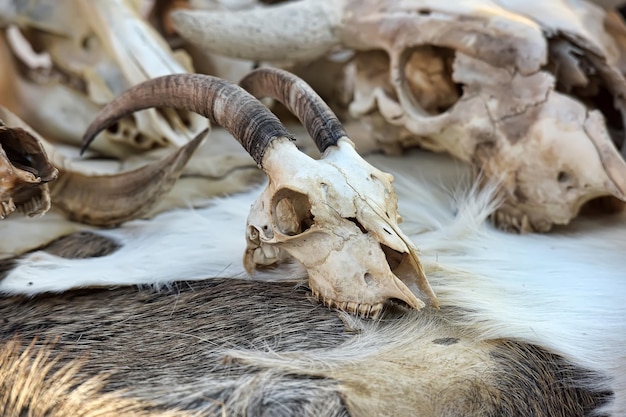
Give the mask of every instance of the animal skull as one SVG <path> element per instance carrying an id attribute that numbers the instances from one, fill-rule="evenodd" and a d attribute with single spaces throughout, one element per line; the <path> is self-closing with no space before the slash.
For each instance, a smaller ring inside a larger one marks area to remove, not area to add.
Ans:
<path id="1" fill-rule="evenodd" d="M 51 207 L 62 211 L 69 219 L 93 225 L 109 227 L 146 215 L 173 186 L 190 158 L 203 141 L 208 129 L 172 154 L 136 169 L 105 175 L 93 172 L 90 168 L 80 167 L 54 147 L 17 116 L 0 106 L 0 144 L 2 148 L 0 155 L 0 214 L 4 217 L 17 207 L 29 215 L 43 214 Z"/>
<path id="2" fill-rule="evenodd" d="M 479 0 L 447 3 L 429 0 L 303 1 L 258 10 L 213 13 L 194 11 L 177 11 L 172 16 L 179 33 L 190 41 L 215 52 L 247 59 L 281 61 L 280 55 L 289 50 L 291 60 L 312 61 L 339 47 L 358 51 L 346 69 L 346 83 L 340 90 L 353 92 L 352 116 L 368 120 L 374 135 L 382 141 L 380 148 L 395 149 L 416 145 L 451 154 L 474 165 L 487 179 L 501 181 L 504 204 L 494 218 L 500 227 L 522 231 L 547 231 L 555 224 L 567 224 L 585 202 L 602 195 L 626 200 L 626 166 L 610 137 L 599 110 L 605 92 L 611 96 L 619 113 L 616 124 L 623 127 L 626 113 L 626 81 L 617 66 L 622 53 L 618 45 L 604 29 L 605 11 L 591 4 L 564 0 L 555 2 Z M 624 137 L 615 137 L 615 143 L 621 144 Z M 267 26 L 266 21 L 281 23 Z"/>
<path id="3" fill-rule="evenodd" d="M 269 184 L 251 210 L 246 229 L 247 246 L 244 257 L 245 268 L 252 273 L 257 267 L 279 264 L 291 256 L 303 264 L 309 274 L 309 282 L 315 296 L 329 306 L 365 316 L 377 316 L 387 300 L 400 300 L 411 308 L 419 309 L 426 304 L 410 291 L 420 292 L 431 305 L 437 306 L 437 300 L 426 279 L 414 246 L 398 227 L 397 198 L 391 183 L 392 177 L 372 167 L 360 157 L 334 114 L 306 83 L 286 71 L 260 69 L 249 74 L 241 81 L 240 85 L 257 97 L 269 97 L 279 100 L 302 122 L 322 154 L 322 158 L 316 162 L 296 148 L 290 135 L 279 121 L 264 105 L 241 88 L 222 79 L 198 74 L 184 74 L 161 77 L 141 84 L 124 92 L 102 110 L 85 133 L 84 148 L 88 145 L 100 131 L 129 113 L 154 106 L 190 109 L 204 115 L 213 123 L 222 126 L 236 138 L 268 176 Z"/>
<path id="4" fill-rule="evenodd" d="M 401 300 L 417 310 L 425 304 L 414 296 L 407 286 L 426 290 L 426 297 L 433 298 L 416 255 L 416 248 L 397 226 L 401 219 L 397 212 L 397 198 L 392 186 L 393 177 L 371 166 L 358 155 L 352 142 L 345 138 L 335 147 L 329 148 L 317 162 L 301 152 L 289 141 L 277 142 L 267 153 L 263 165 L 269 176 L 269 184 L 252 207 L 247 223 L 247 247 L 244 257 L 244 265 L 251 274 L 258 267 L 281 263 L 290 255 L 304 265 L 309 275 L 309 284 L 315 296 L 331 307 L 368 317 L 377 315 L 387 299 Z"/>
<path id="5" fill-rule="evenodd" d="M 398 101 L 387 94 L 392 85 L 376 77 L 369 78 L 377 58 L 382 68 L 386 60 L 381 56 L 356 57 L 349 65 L 347 78 L 355 87 L 355 98 L 350 107 L 352 114 L 369 124 L 376 133 L 381 147 L 389 149 L 408 147 L 416 144 L 428 149 L 447 152 L 464 161 L 473 163 L 486 177 L 499 180 L 504 198 L 503 204 L 493 216 L 498 227 L 519 231 L 547 231 L 555 224 L 567 224 L 586 202 L 597 197 L 608 195 L 626 199 L 626 166 L 612 142 L 601 114 L 598 110 L 590 110 L 578 100 L 555 90 L 556 79 L 550 73 L 542 71 L 526 76 L 495 67 L 471 57 L 457 53 L 453 66 L 453 81 L 464 85 L 464 94 L 444 113 L 432 116 L 422 110 L 416 110 L 415 100 L 405 92 L 414 91 L 407 81 Z M 442 87 L 429 95 L 427 90 L 421 97 L 435 107 L 449 100 Z M 396 140 L 390 140 L 378 130 L 389 123 L 399 130 Z M 414 74 L 414 78 L 420 80 L 423 74 Z"/>

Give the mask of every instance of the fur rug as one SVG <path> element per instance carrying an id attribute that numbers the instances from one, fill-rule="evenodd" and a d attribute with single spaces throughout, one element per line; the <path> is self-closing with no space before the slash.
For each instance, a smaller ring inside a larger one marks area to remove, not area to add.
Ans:
<path id="1" fill-rule="evenodd" d="M 579 219 L 546 235 L 511 235 L 495 230 L 486 219 L 498 203 L 494 200 L 496 186 L 480 190 L 471 182 L 468 168 L 443 156 L 414 152 L 401 158 L 378 156 L 369 157 L 370 162 L 396 176 L 395 185 L 403 218 L 402 228 L 417 244 L 428 277 L 441 302 L 441 309 L 455 308 L 464 311 L 456 323 L 472 330 L 474 337 L 488 339 L 512 339 L 539 345 L 581 366 L 608 378 L 602 387 L 612 390 L 615 398 L 604 411 L 615 417 L 626 416 L 626 272 L 623 265 L 626 252 L 626 217 L 622 215 Z M 217 277 L 246 278 L 242 263 L 245 220 L 252 202 L 260 192 L 255 190 L 212 201 L 207 207 L 173 210 L 150 219 L 130 222 L 119 228 L 96 231 L 121 245 L 107 256 L 68 260 L 38 250 L 20 257 L 0 281 L 0 293 L 33 295 L 44 292 L 60 292 L 75 288 L 96 286 L 143 285 L 165 286 L 176 279 L 196 280 Z M 314 352 L 296 357 L 287 354 L 253 351 L 232 351 L 232 357 L 259 365 L 308 374 L 324 372 L 330 374 L 350 360 L 344 353 L 347 347 L 342 346 L 321 361 Z M 70 232 L 87 228 L 66 222 L 53 212 L 40 219 L 11 219 L 0 223 L 0 236 L 11 238 L 0 247 L 6 254 L 12 250 L 10 240 L 46 242 Z M 274 272 L 261 274 L 254 279 L 271 280 L 304 278 L 302 269 L 296 265 L 288 265 Z M 378 345 L 365 336 L 357 341 L 356 351 L 366 354 Z M 311 361 L 322 363 L 321 370 L 311 371 Z"/>

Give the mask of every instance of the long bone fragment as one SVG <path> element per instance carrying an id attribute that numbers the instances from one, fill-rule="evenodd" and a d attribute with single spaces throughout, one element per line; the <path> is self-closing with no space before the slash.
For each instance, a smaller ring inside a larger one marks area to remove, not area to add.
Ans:
<path id="1" fill-rule="evenodd" d="M 430 5 L 427 1 L 333 0 L 302 0 L 280 5 L 234 12 L 222 11 L 178 10 L 172 13 L 172 20 L 179 34 L 196 45 L 216 53 L 243 59 L 270 61 L 303 61 L 316 59 L 339 47 L 351 48 L 359 50 L 384 49 L 390 38 L 397 35 L 396 48 L 416 41 L 402 34 L 403 25 L 411 25 L 415 31 L 419 25 L 419 44 L 435 44 L 442 47 L 454 47 L 470 55 L 481 54 L 482 58 L 496 65 L 514 65 L 524 73 L 535 72 L 544 62 L 545 56 L 531 46 L 543 37 L 538 27 L 523 19 L 508 21 L 492 11 L 504 11 L 495 1 L 488 1 L 483 5 L 472 2 L 452 3 L 438 2 L 437 12 L 441 12 L 442 18 L 429 23 Z M 399 12 L 410 12 L 418 21 L 408 19 L 399 23 L 385 13 L 390 9 Z M 472 20 L 456 26 L 449 24 L 462 16 L 474 14 Z M 489 12 L 475 14 L 481 6 L 492 8 Z M 511 39 L 505 44 L 499 41 L 499 37 L 505 34 Z M 382 19 L 385 27 L 384 34 L 377 33 Z M 480 43 L 488 43 L 489 48 L 485 48 Z M 278 22 L 275 26 L 266 22 Z"/>
<path id="2" fill-rule="evenodd" d="M 281 61 L 286 60 L 300 61 L 313 59 L 321 56 L 340 43 L 332 29 L 340 24 L 341 18 L 340 12 L 342 0 L 334 5 L 328 1 L 312 1 L 305 4 L 298 2 L 284 4 L 279 7 L 257 8 L 235 12 L 223 11 L 177 10 L 170 14 L 177 32 L 185 39 L 206 50 L 230 57 L 254 60 Z M 269 22 L 280 22 L 280 25 L 266 24 Z M 265 22 L 262 27 L 258 27 L 260 22 Z M 264 34 L 259 38 L 258 33 Z"/>
<path id="3" fill-rule="evenodd" d="M 39 210 L 29 209 L 28 214 L 41 214 L 51 206 L 61 210 L 69 219 L 97 226 L 111 227 L 146 214 L 172 187 L 190 158 L 206 136 L 208 129 L 167 157 L 131 171 L 110 175 L 97 175 L 79 170 L 69 160 L 22 120 L 4 108 L 0 107 L 0 144 L 10 146 L 9 158 L 15 172 L 19 166 L 22 176 L 33 177 L 30 182 L 41 189 L 42 198 L 30 193 L 27 201 L 19 197 L 14 205 L 27 204 Z M 6 193 L 2 186 L 13 177 L 3 173 L 0 177 L 0 191 Z M 1 195 L 3 203 L 8 197 L 23 196 L 13 188 L 10 196 Z"/>
<path id="4" fill-rule="evenodd" d="M 299 151 L 293 143 L 293 138 L 280 122 L 264 105 L 238 86 L 217 78 L 198 74 L 172 75 L 150 80 L 124 92 L 104 108 L 88 129 L 84 137 L 83 149 L 87 148 L 98 132 L 117 120 L 135 111 L 155 106 L 189 110 L 202 114 L 215 124 L 223 126 L 236 138 L 269 177 L 269 184 L 252 208 L 246 233 L 247 247 L 244 257 L 244 265 L 251 272 L 260 266 L 276 265 L 291 256 L 303 264 L 309 273 L 309 283 L 314 294 L 328 306 L 364 316 L 377 316 L 387 300 L 398 300 L 417 310 L 426 304 L 414 295 L 407 285 L 412 285 L 416 292 L 420 290 L 430 304 L 437 306 L 436 297 L 425 279 L 415 248 L 398 228 L 397 198 L 391 185 L 392 177 L 370 166 L 357 153 L 330 110 L 319 106 L 319 97 L 312 98 L 312 90 L 300 80 L 281 73 L 261 71 L 247 79 L 253 85 L 260 81 L 260 88 L 271 76 L 285 93 L 276 97 L 301 96 L 289 105 L 304 122 L 323 154 L 318 162 Z M 308 107 L 317 102 L 317 107 Z"/>

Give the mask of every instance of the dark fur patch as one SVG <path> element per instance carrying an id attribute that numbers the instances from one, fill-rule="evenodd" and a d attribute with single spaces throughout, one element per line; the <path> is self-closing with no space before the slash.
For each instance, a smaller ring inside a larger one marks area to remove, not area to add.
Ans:
<path id="1" fill-rule="evenodd" d="M 106 256 L 118 250 L 123 246 L 112 239 L 92 232 L 84 231 L 74 233 L 58 238 L 47 244 L 26 253 L 32 253 L 38 251 L 44 251 L 53 255 L 70 259 L 82 259 L 96 257 Z M 0 280 L 4 279 L 17 265 L 19 260 L 23 258 L 25 254 L 0 260 Z"/>
<path id="2" fill-rule="evenodd" d="M 536 346 L 508 340 L 497 342 L 490 356 L 497 362 L 496 375 L 498 387 L 501 393 L 494 416 L 511 417 L 515 416 L 554 417 L 582 417 L 591 415 L 591 411 L 611 400 L 612 394 L 605 391 L 593 391 L 582 388 L 583 384 L 587 385 L 594 382 L 603 382 L 590 372 L 572 365 L 561 357 Z"/>
<path id="3" fill-rule="evenodd" d="M 459 342 L 459 338 L 447 337 L 446 338 L 442 338 L 434 339 L 432 342 L 432 343 L 440 345 L 446 345 L 446 346 L 455 344 Z"/>
<path id="4" fill-rule="evenodd" d="M 4 279 L 8 274 L 8 273 L 16 267 L 17 263 L 17 258 L 9 258 L 5 259 L 1 259 L 0 262 L 0 280 Z"/>
<path id="5" fill-rule="evenodd" d="M 245 414 L 251 416 L 347 416 L 335 382 L 317 378 L 307 378 L 267 371 L 244 365 L 222 363 L 228 349 L 254 349 L 282 351 L 319 349 L 336 346 L 349 338 L 337 314 L 306 299 L 307 288 L 294 288 L 294 283 L 266 283 L 250 281 L 216 279 L 202 282 L 179 282 L 164 290 L 121 288 L 113 290 L 78 290 L 59 295 L 46 294 L 34 298 L 16 297 L 0 299 L 0 340 L 4 342 L 16 336 L 27 342 L 34 339 L 56 341 L 54 349 L 68 359 L 88 355 L 81 371 L 83 377 L 111 373 L 105 390 L 131 389 L 135 397 L 159 403 L 165 407 L 207 411 L 219 416 L 223 407 L 228 415 L 242 415 L 236 410 L 245 405 Z"/>
<path id="6" fill-rule="evenodd" d="M 122 246 L 110 238 L 91 232 L 83 231 L 61 237 L 38 249 L 56 256 L 71 259 L 81 259 L 106 256 L 118 250 Z"/>

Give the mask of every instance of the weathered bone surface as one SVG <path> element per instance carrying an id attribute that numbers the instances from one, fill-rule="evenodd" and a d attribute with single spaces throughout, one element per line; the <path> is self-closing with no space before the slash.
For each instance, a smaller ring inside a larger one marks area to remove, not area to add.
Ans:
<path id="1" fill-rule="evenodd" d="M 147 14 L 147 19 L 158 31 L 174 50 L 184 50 L 190 57 L 196 73 L 208 74 L 222 78 L 232 82 L 237 82 L 248 72 L 254 69 L 255 62 L 248 60 L 243 60 L 212 53 L 184 40 L 176 31 L 172 22 L 171 13 L 176 10 L 196 9 L 203 10 L 237 10 L 248 9 L 259 5 L 259 0 L 156 0 Z"/>
<path id="2" fill-rule="evenodd" d="M 502 227 L 523 231 L 547 231 L 555 224 L 566 224 L 577 215 L 582 205 L 593 198 L 604 196 L 626 197 L 626 165 L 611 140 L 601 115 L 597 110 L 591 111 L 578 101 L 553 89 L 555 81 L 553 76 L 545 72 L 526 77 L 493 67 L 483 62 L 464 56 L 457 56 L 455 65 L 462 69 L 455 80 L 465 85 L 465 96 L 458 101 L 450 111 L 439 116 L 412 118 L 405 113 L 406 108 L 387 96 L 385 84 L 369 85 L 368 74 L 373 60 L 382 56 L 357 57 L 352 63 L 354 78 L 357 88 L 362 88 L 351 108 L 354 114 L 367 120 L 374 126 L 378 123 L 377 116 L 367 115 L 377 107 L 385 120 L 397 122 L 409 131 L 397 133 L 402 142 L 387 142 L 384 136 L 378 135 L 382 147 L 405 147 L 415 143 L 417 136 L 420 146 L 437 151 L 446 151 L 458 158 L 475 164 L 487 178 L 500 179 L 506 202 L 495 215 L 496 222 Z M 378 65 L 385 66 L 385 59 Z"/>
<path id="3" fill-rule="evenodd" d="M 619 44 L 603 29 L 607 12 L 587 2 L 508 2 L 483 0 L 456 4 L 425 0 L 305 1 L 241 12 L 176 11 L 172 16 L 180 35 L 212 51 L 249 59 L 280 61 L 280 51 L 297 51 L 289 56 L 292 60 L 311 60 L 340 47 L 360 51 L 346 68 L 346 81 L 343 90 L 354 94 L 350 107 L 352 115 L 368 123 L 381 148 L 395 150 L 415 145 L 449 153 L 473 165 L 488 178 L 501 181 L 505 203 L 494 217 L 500 227 L 522 231 L 547 231 L 555 224 L 567 224 L 587 201 L 604 195 L 626 200 L 626 166 L 615 146 L 623 144 L 626 82 L 618 67 L 622 53 Z M 307 27 L 303 36 L 295 36 L 290 31 L 295 27 Z M 611 138 L 606 122 L 617 127 L 618 133 Z M 613 99 L 616 111 L 608 110 L 606 101 Z M 277 48 L 273 38 L 281 36 L 282 46 Z M 316 16 L 314 25 L 306 19 Z M 268 20 L 282 24 L 267 25 Z"/>
<path id="4" fill-rule="evenodd" d="M 19 2 L 7 1 L 0 8 L 0 22 L 16 24 L 36 51 L 50 56 L 49 68 L 30 68 L 22 62 L 14 48 L 9 60 L 15 62 L 5 70 L 12 80 L 12 93 L 17 104 L 12 109 L 38 131 L 50 139 L 78 144 L 84 130 L 102 105 L 127 88 L 147 79 L 167 74 L 188 72 L 192 70 L 189 59 L 183 51 L 174 55 L 160 35 L 134 10 L 130 1 L 122 0 L 89 1 L 77 0 L 62 0 L 53 7 L 46 1 Z M 151 149 L 170 145 L 181 146 L 190 140 L 206 127 L 206 121 L 198 115 L 183 111 L 151 109 L 131 116 L 110 127 L 102 136 L 95 149 L 104 154 L 121 157 Z"/>
<path id="5" fill-rule="evenodd" d="M 251 209 L 246 236 L 248 243 L 244 260 L 246 268 L 251 272 L 259 265 L 267 266 L 283 262 L 288 254 L 303 264 L 309 273 L 309 281 L 315 295 L 327 305 L 367 316 L 377 316 L 386 300 L 399 300 L 417 310 L 425 305 L 408 287 L 421 292 L 427 303 L 437 306 L 436 298 L 425 277 L 414 246 L 398 227 L 397 198 L 391 185 L 392 177 L 372 167 L 359 156 L 333 113 L 303 81 L 285 72 L 260 70 L 248 78 L 248 86 L 261 85 L 260 92 L 281 99 L 301 120 L 323 154 L 318 162 L 298 150 L 289 134 L 278 120 L 264 105 L 237 86 L 215 77 L 196 75 L 167 76 L 146 82 L 125 92 L 104 108 L 85 134 L 84 148 L 88 146 L 98 132 L 131 112 L 154 106 L 170 107 L 195 111 L 208 117 L 212 123 L 224 126 L 244 147 L 269 177 L 268 187 Z M 267 76 L 275 92 L 266 92 Z"/>
<path id="6" fill-rule="evenodd" d="M 78 167 L 69 160 L 23 121 L 7 110 L 0 106 L 0 138 L 6 158 L 6 165 L 4 174 L 0 176 L 0 180 L 7 190 L 3 192 L 3 208 L 11 209 L 21 205 L 28 213 L 35 214 L 48 210 L 51 201 L 53 207 L 62 211 L 69 219 L 93 225 L 111 227 L 132 219 L 138 218 L 149 212 L 172 187 L 190 158 L 208 133 L 208 129 L 202 132 L 194 139 L 167 157 L 130 171 L 107 175 L 100 175 Z M 54 179 L 49 185 L 45 183 Z"/>

